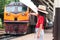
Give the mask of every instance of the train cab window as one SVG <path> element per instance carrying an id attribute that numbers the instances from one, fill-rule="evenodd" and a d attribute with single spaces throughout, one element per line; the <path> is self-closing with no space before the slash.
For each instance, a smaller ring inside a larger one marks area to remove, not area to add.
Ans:
<path id="1" fill-rule="evenodd" d="M 23 12 L 27 11 L 27 7 L 25 6 L 19 6 L 18 8 L 18 12 Z"/>
<path id="2" fill-rule="evenodd" d="M 27 6 L 8 6 L 7 8 L 6 6 L 6 11 L 9 12 L 18 13 L 19 12 L 23 12 L 27 11 Z"/>
<path id="3" fill-rule="evenodd" d="M 9 12 L 14 12 L 15 10 L 15 6 L 8 6 L 7 8 L 6 6 L 6 11 Z"/>
<path id="4" fill-rule="evenodd" d="M 11 12 L 14 12 L 15 10 L 15 6 L 13 7 L 11 7 Z"/>
<path id="5" fill-rule="evenodd" d="M 12 11 L 10 9 L 10 7 L 6 7 L 6 11 L 8 12 Z"/>

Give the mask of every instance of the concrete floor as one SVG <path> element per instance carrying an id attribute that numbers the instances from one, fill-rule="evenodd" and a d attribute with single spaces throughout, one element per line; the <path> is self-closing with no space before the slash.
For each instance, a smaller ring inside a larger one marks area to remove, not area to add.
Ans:
<path id="1" fill-rule="evenodd" d="M 25 36 L 19 37 L 12 39 L 10 40 L 37 40 L 34 38 L 34 34 L 30 34 Z M 46 33 L 44 36 L 44 40 L 52 40 L 53 39 L 52 34 L 53 33 Z"/>
<path id="2" fill-rule="evenodd" d="M 24 35 L 26 36 L 18 37 L 10 40 L 36 40 L 34 37 L 35 33 L 31 33 L 33 34 Z M 52 40 L 53 38 L 53 36 L 52 29 L 47 29 L 49 30 L 45 30 L 44 40 Z"/>

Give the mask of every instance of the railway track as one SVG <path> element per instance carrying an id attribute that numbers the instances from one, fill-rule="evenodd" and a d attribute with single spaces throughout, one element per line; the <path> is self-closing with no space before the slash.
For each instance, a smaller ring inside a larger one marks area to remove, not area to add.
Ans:
<path id="1" fill-rule="evenodd" d="M 0 40 L 10 40 L 21 36 L 25 36 L 23 35 L 13 35 L 7 34 L 3 34 L 1 35 L 0 36 Z"/>
<path id="2" fill-rule="evenodd" d="M 0 35 L 0 40 L 9 40 L 13 38 L 16 38 L 12 35 L 7 34 L 4 34 Z"/>
<path id="3" fill-rule="evenodd" d="M 0 40 L 10 40 L 18 37 L 25 36 L 24 34 L 19 35 L 21 34 L 14 34 L 16 35 L 10 34 L 3 34 L 1 35 L 0 36 Z M 28 35 L 27 33 L 26 35 Z"/>

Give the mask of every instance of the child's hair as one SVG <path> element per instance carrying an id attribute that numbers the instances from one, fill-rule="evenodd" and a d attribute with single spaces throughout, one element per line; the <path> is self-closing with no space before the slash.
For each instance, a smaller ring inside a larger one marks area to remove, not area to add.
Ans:
<path id="1" fill-rule="evenodd" d="M 42 16 L 46 16 L 46 14 L 42 12 L 38 11 L 38 14 Z"/>
<path id="2" fill-rule="evenodd" d="M 46 24 L 46 14 L 42 12 L 38 11 L 38 14 L 44 17 L 44 23 L 43 25 L 45 28 Z"/>

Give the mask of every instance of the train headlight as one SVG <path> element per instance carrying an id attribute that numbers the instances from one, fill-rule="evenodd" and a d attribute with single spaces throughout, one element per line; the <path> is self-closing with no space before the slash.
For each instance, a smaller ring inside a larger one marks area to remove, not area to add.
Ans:
<path id="1" fill-rule="evenodd" d="M 5 14 L 8 16 L 10 16 L 10 13 Z"/>
<path id="2" fill-rule="evenodd" d="M 22 16 L 27 16 L 27 14 L 22 14 Z"/>
<path id="3" fill-rule="evenodd" d="M 24 13 L 23 11 L 22 16 L 26 16 L 25 11 Z"/>
<path id="4" fill-rule="evenodd" d="M 22 16 L 26 15 L 24 14 L 23 12 Z"/>

